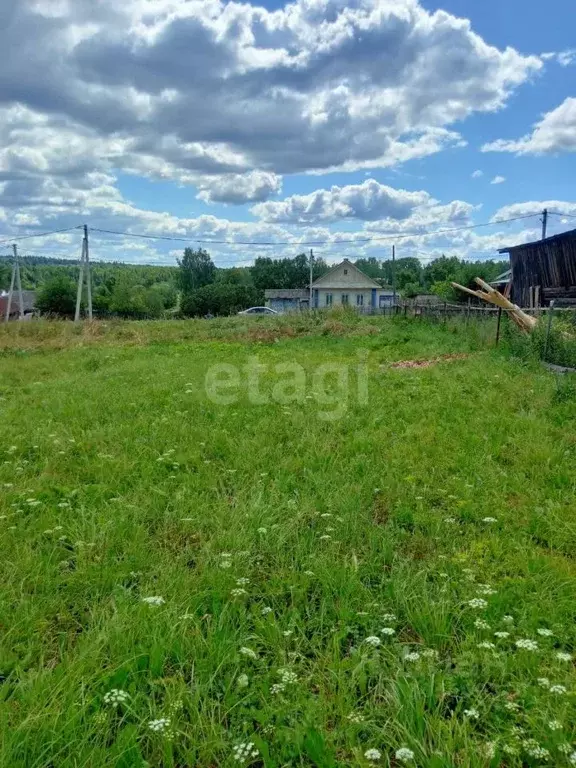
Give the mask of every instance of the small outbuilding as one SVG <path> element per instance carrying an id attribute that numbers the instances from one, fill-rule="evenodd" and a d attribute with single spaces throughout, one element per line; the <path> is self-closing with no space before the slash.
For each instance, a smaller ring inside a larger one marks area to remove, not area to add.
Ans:
<path id="1" fill-rule="evenodd" d="M 511 247 L 500 249 L 498 253 L 508 253 L 510 260 L 512 284 L 511 289 L 511 298 L 514 303 L 523 308 L 546 306 L 553 299 L 566 305 L 576 304 L 576 230 L 572 230 L 542 240 Z"/>

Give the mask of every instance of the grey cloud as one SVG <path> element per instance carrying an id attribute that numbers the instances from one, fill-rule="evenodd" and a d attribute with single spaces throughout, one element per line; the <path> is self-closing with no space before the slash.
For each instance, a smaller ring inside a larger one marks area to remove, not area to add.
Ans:
<path id="1" fill-rule="evenodd" d="M 441 150 L 447 143 L 439 138 L 446 126 L 473 113 L 501 107 L 511 92 L 541 67 L 540 59 L 489 46 L 472 32 L 468 23 L 443 12 L 429 13 L 415 0 L 382 3 L 377 0 L 359 0 L 349 7 L 336 0 L 298 1 L 274 12 L 246 4 L 140 3 L 69 1 L 36 3 L 31 0 L 12 1 L 2 10 L 9 21 L 0 34 L 0 43 L 9 54 L 0 73 L 0 103 L 20 103 L 36 113 L 70 121 L 70 127 L 90 131 L 107 141 L 125 140 L 125 152 L 113 151 L 120 170 L 202 184 L 204 175 L 238 174 L 256 170 L 279 174 L 392 164 Z"/>

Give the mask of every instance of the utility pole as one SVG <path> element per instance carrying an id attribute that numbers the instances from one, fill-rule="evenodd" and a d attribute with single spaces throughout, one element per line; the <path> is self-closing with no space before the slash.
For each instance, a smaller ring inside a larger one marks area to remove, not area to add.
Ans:
<path id="1" fill-rule="evenodd" d="M 92 301 L 92 292 L 91 275 L 89 257 L 89 250 L 88 229 L 87 225 L 84 225 L 84 236 L 85 248 L 84 248 L 86 264 L 87 289 L 88 307 L 88 314 L 89 320 L 93 320 Z"/>
<path id="2" fill-rule="evenodd" d="M 84 275 L 86 270 L 88 307 L 88 317 L 92 320 L 92 299 L 91 280 L 89 258 L 88 231 L 87 225 L 84 225 L 84 237 L 82 243 L 80 266 L 74 322 L 79 322 L 80 318 L 80 312 L 82 297 L 84 282 Z"/>
<path id="3" fill-rule="evenodd" d="M 313 251 L 314 250 L 310 249 L 310 255 L 309 266 L 310 270 L 309 279 L 309 309 L 312 309 L 313 297 L 313 290 L 312 286 L 313 282 L 313 268 L 314 260 Z"/>
<path id="4" fill-rule="evenodd" d="M 392 278 L 393 300 L 393 307 L 397 306 L 396 305 L 396 274 L 395 251 L 395 245 L 392 245 Z"/>
<path id="5" fill-rule="evenodd" d="M 14 259 L 9 292 L 5 317 L 5 322 L 8 322 L 10 315 L 15 283 L 18 291 L 19 307 L 19 317 L 21 320 L 24 316 L 24 309 L 22 288 L 17 245 L 13 244 Z"/>
<path id="6" fill-rule="evenodd" d="M 546 239 L 547 227 L 548 214 L 548 210 L 545 208 L 542 213 L 542 240 Z"/>

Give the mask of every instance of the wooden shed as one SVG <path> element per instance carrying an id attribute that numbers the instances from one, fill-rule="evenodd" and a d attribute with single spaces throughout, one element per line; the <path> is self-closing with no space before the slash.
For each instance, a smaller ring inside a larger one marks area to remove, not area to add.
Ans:
<path id="1" fill-rule="evenodd" d="M 547 306 L 552 298 L 563 304 L 576 304 L 576 229 L 541 240 L 512 247 L 500 249 L 499 253 L 509 253 L 512 277 L 512 301 L 521 307 Z"/>

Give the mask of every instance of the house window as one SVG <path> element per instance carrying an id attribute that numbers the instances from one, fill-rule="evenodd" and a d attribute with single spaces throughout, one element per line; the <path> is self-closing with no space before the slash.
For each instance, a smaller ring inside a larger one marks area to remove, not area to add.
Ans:
<path id="1" fill-rule="evenodd" d="M 349 295 L 347 294 L 342 294 L 341 299 L 342 306 L 343 305 L 348 305 L 349 303 Z"/>
<path id="2" fill-rule="evenodd" d="M 343 271 L 344 275 L 347 275 L 348 273 L 348 269 L 344 269 Z"/>
<path id="3" fill-rule="evenodd" d="M 356 297 L 356 302 L 357 306 L 363 306 L 364 304 L 364 294 L 357 294 Z"/>
<path id="4" fill-rule="evenodd" d="M 331 293 L 330 294 L 326 294 L 326 298 L 325 296 L 326 302 L 326 306 L 332 306 L 333 301 L 333 297 Z"/>

